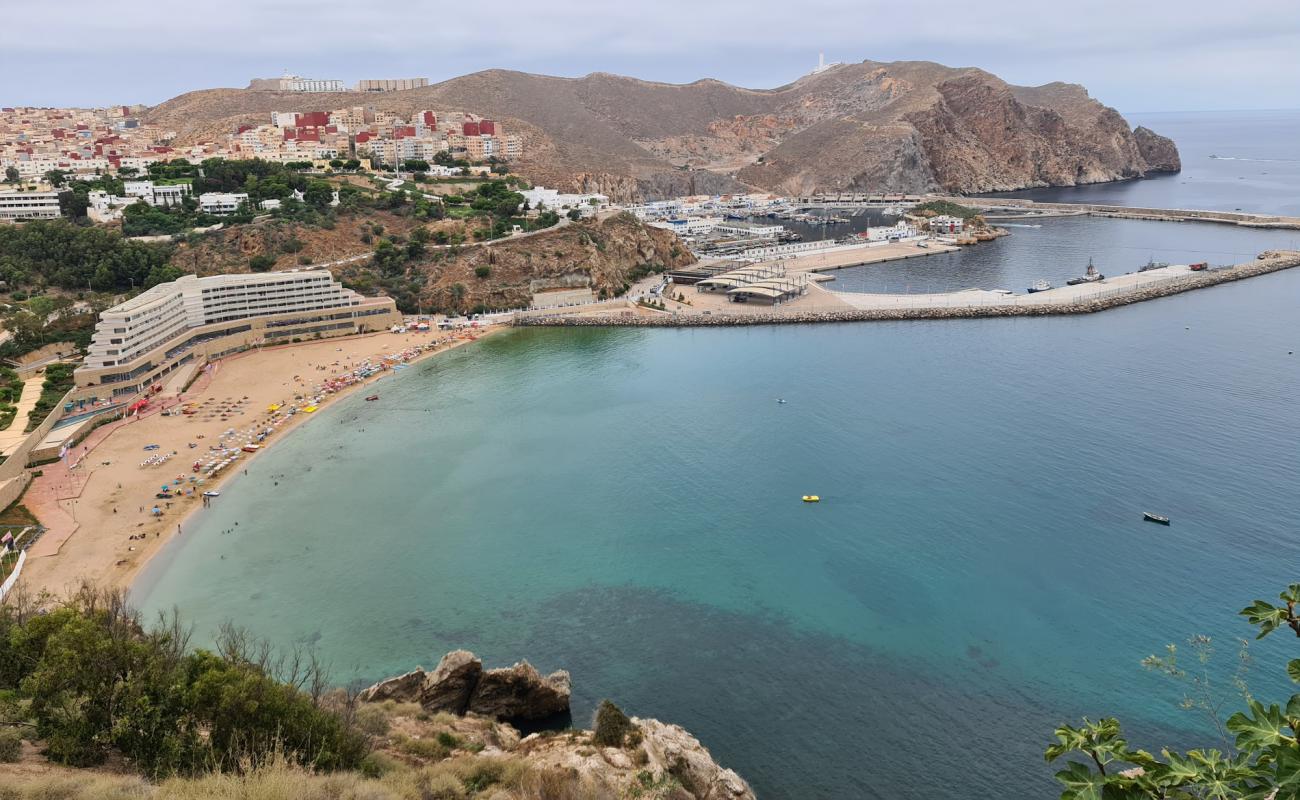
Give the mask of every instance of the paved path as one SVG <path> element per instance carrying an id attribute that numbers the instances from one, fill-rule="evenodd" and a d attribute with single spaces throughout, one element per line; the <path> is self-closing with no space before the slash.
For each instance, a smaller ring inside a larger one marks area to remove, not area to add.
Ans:
<path id="1" fill-rule="evenodd" d="M 39 374 L 31 377 L 25 381 L 21 395 L 17 405 L 17 412 L 12 422 L 8 428 L 0 432 L 0 455 L 7 455 L 22 443 L 27 435 L 24 431 L 27 425 L 30 413 L 34 408 L 40 396 L 45 375 Z"/>

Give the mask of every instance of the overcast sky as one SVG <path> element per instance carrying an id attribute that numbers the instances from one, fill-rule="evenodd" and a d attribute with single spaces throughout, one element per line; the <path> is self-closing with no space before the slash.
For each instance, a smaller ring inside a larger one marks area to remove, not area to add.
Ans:
<path id="1" fill-rule="evenodd" d="M 0 28 L 0 105 L 97 105 L 158 102 L 191 89 L 246 86 L 249 78 L 290 72 L 352 83 L 359 78 L 428 77 L 432 82 L 491 67 L 573 76 L 600 70 L 675 83 L 709 76 L 755 89 L 779 86 L 810 70 L 822 50 L 829 60 L 931 60 L 955 66 L 979 66 L 1021 85 L 1059 80 L 1084 84 L 1096 98 L 1123 111 L 1300 108 L 1300 0 L 1242 0 L 1211 3 L 1204 0 L 928 0 L 918 3 L 841 0 L 658 0 L 654 3 L 595 0 L 448 2 L 441 0 L 227 0 L 199 4 L 164 0 L 5 0 Z"/>

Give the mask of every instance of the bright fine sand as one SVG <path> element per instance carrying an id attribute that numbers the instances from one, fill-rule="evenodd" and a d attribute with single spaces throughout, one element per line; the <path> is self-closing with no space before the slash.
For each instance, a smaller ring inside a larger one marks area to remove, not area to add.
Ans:
<path id="1" fill-rule="evenodd" d="M 407 363 L 459 346 L 493 329 L 478 329 L 458 334 L 443 332 L 399 334 L 385 333 L 334 339 L 254 351 L 222 359 L 180 396 L 162 394 L 148 413 L 96 429 L 60 463 L 46 466 L 30 486 L 22 501 L 48 529 L 31 548 L 21 581 L 27 591 L 62 593 L 86 579 L 103 586 L 125 587 L 154 554 L 173 536 L 184 534 L 186 517 L 202 507 L 202 492 L 216 489 L 224 477 L 239 473 L 257 453 L 244 453 L 226 469 L 197 486 L 189 481 L 195 461 L 207 460 L 225 432 L 233 429 L 238 433 L 225 439 L 226 446 L 238 448 L 247 440 L 244 431 L 274 429 L 261 446 L 271 445 L 289 429 L 313 415 L 302 411 L 324 381 L 346 374 L 367 359 L 373 361 L 409 348 L 438 344 Z M 396 373 L 387 368 L 367 380 L 326 395 L 316 406 L 323 406 L 361 386 L 379 388 Z M 190 492 L 166 500 L 155 498 L 156 492 L 179 477 Z M 145 461 L 174 453 L 167 462 L 142 466 Z M 191 403 L 200 413 L 184 416 L 178 411 Z M 159 414 L 163 406 L 178 410 L 172 417 Z M 283 413 L 296 404 L 300 411 L 289 418 Z M 278 415 L 268 411 L 273 404 L 284 404 Z M 151 514 L 155 504 L 162 515 Z"/>

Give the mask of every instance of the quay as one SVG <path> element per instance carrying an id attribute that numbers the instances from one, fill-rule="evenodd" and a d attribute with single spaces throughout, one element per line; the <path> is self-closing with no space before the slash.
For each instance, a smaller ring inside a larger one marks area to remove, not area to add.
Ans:
<path id="1" fill-rule="evenodd" d="M 819 308 L 814 295 L 787 305 L 733 312 L 689 310 L 648 312 L 629 303 L 621 309 L 610 309 L 598 314 L 559 313 L 545 316 L 515 317 L 513 326 L 607 326 L 690 327 L 835 322 L 1063 315 L 1086 314 L 1294 268 L 1300 265 L 1300 251 L 1266 251 L 1253 261 L 1216 269 L 1194 271 L 1185 264 L 1118 276 L 1099 283 L 1055 289 L 1030 295 L 1005 295 L 978 289 L 936 294 L 892 295 L 828 292 L 816 286 L 828 302 L 829 308 Z"/>
<path id="2" fill-rule="evenodd" d="M 1232 211 L 1148 208 L 1089 203 L 1052 203 L 1012 198 L 935 197 L 983 211 L 987 220 L 1010 221 L 1059 216 L 1089 216 L 1160 221 L 1178 221 L 1207 222 L 1261 228 L 1300 229 L 1300 217 Z"/>

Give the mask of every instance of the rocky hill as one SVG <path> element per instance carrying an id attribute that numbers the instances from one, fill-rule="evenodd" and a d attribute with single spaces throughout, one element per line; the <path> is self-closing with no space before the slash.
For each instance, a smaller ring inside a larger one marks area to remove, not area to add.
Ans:
<path id="1" fill-rule="evenodd" d="M 632 283 L 648 274 L 691 264 L 696 259 L 673 232 L 645 225 L 628 213 L 619 213 L 577 223 L 565 224 L 527 236 L 433 252 L 405 266 L 407 278 L 419 284 L 420 304 L 427 309 L 459 310 L 517 308 L 529 305 L 534 293 L 559 289 L 588 288 L 599 297 L 620 296 Z M 337 267 L 336 273 L 353 285 L 362 285 L 371 267 L 363 262 Z"/>
<path id="2" fill-rule="evenodd" d="M 980 69 L 948 67 L 929 62 L 865 62 L 838 66 L 772 90 L 750 90 L 707 79 L 679 86 L 599 73 L 573 79 L 491 69 L 420 89 L 380 94 L 299 94 L 237 89 L 215 89 L 185 94 L 151 109 L 145 119 L 178 132 L 180 142 L 205 138 L 241 122 L 262 121 L 275 109 L 327 110 L 355 104 L 406 112 L 430 108 L 467 111 L 498 119 L 525 139 L 526 154 L 516 168 L 536 182 L 567 189 L 603 191 L 620 200 L 754 188 L 789 193 L 837 189 L 970 192 L 1109 181 L 1180 169 L 1174 143 L 1145 128 L 1134 132 L 1117 112 L 1092 99 L 1081 86 L 1059 83 L 1017 88 Z"/>

